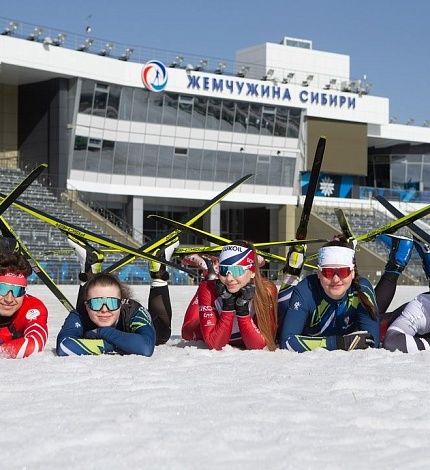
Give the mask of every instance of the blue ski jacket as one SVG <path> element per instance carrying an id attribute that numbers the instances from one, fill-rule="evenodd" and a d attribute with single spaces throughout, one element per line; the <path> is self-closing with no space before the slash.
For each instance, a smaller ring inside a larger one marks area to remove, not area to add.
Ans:
<path id="1" fill-rule="evenodd" d="M 97 355 L 116 352 L 122 354 L 135 354 L 145 356 L 152 356 L 155 345 L 155 332 L 149 312 L 140 304 L 134 300 L 130 300 L 121 307 L 120 317 L 116 326 L 110 327 L 97 327 L 90 319 L 86 311 L 72 310 L 67 317 L 57 337 L 57 344 L 56 351 L 59 356 L 82 355 Z"/>
<path id="2" fill-rule="evenodd" d="M 357 331 L 366 331 L 372 335 L 376 346 L 379 347 L 379 320 L 373 318 L 361 303 L 355 288 L 351 286 L 340 300 L 335 300 L 327 296 L 322 287 L 315 273 L 306 277 L 293 288 L 291 298 L 287 301 L 279 302 L 279 318 L 281 322 L 279 334 L 279 340 L 280 348 L 287 349 L 298 352 L 303 352 L 319 348 L 324 348 L 330 350 L 337 349 L 336 342 L 336 336 L 342 336 Z M 360 277 L 359 282 L 360 288 L 372 304 L 376 306 L 375 294 L 372 286 L 367 279 Z"/>

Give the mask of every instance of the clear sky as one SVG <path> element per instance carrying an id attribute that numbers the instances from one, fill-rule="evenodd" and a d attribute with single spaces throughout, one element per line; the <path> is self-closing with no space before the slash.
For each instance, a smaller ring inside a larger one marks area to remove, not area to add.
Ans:
<path id="1" fill-rule="evenodd" d="M 390 116 L 396 117 L 400 124 L 412 118 L 418 126 L 430 119 L 430 89 L 429 85 L 430 67 L 430 1 L 424 0 L 304 0 L 249 0 L 245 1 L 227 0 L 166 0 L 162 1 L 124 0 L 117 2 L 110 0 L 7 0 L 0 0 L 0 16 L 55 28 L 82 35 L 89 23 L 95 37 L 120 43 L 220 58 L 234 60 L 235 50 L 267 42 L 279 42 L 285 35 L 312 40 L 314 49 L 345 54 L 351 57 L 351 78 L 360 79 L 365 74 L 372 85 L 371 94 L 390 98 Z"/>

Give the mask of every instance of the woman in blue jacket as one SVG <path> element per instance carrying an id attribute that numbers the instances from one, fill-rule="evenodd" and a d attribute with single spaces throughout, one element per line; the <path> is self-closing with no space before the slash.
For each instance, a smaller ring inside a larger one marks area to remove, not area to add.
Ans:
<path id="1" fill-rule="evenodd" d="M 98 355 L 107 353 L 134 354 L 145 356 L 151 356 L 154 350 L 155 342 L 155 331 L 152 325 L 150 314 L 141 304 L 130 298 L 130 290 L 112 274 L 96 274 L 81 288 L 77 308 L 69 313 L 57 337 L 57 346 L 56 351 L 59 356 L 81 355 Z"/>
<path id="2" fill-rule="evenodd" d="M 282 323 L 279 340 L 281 348 L 299 352 L 303 352 L 319 348 L 324 348 L 330 350 L 341 349 L 345 350 L 362 349 L 372 346 L 379 346 L 379 330 L 378 311 L 373 287 L 367 279 L 358 276 L 355 260 L 355 251 L 344 241 L 335 240 L 327 244 L 319 250 L 318 269 L 317 274 L 309 275 L 295 286 L 288 304 L 288 308 L 281 319 Z"/>

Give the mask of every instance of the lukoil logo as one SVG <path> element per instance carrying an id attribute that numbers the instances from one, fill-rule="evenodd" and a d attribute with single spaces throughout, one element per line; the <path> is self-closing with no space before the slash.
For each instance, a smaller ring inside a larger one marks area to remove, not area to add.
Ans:
<path id="1" fill-rule="evenodd" d="M 152 60 L 143 65 L 141 75 L 142 81 L 144 85 L 148 90 L 156 92 L 161 92 L 166 86 L 168 78 L 167 67 L 161 62 L 156 60 Z"/>

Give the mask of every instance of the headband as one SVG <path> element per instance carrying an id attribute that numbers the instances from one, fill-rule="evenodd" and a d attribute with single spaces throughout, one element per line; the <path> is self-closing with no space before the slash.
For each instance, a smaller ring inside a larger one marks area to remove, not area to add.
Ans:
<path id="1" fill-rule="evenodd" d="M 219 257 L 219 265 L 235 265 L 248 266 L 253 273 L 255 270 L 255 254 L 253 250 L 249 248 L 237 245 L 225 245 L 222 250 Z"/>
<path id="2" fill-rule="evenodd" d="M 354 265 L 354 261 L 355 251 L 350 248 L 338 246 L 329 246 L 323 247 L 319 250 L 318 266 L 335 265 L 348 266 L 353 267 Z"/>
<path id="3" fill-rule="evenodd" d="M 2 275 L 0 275 L 0 282 L 3 283 L 11 284 L 26 287 L 28 283 L 27 284 L 27 279 L 23 274 L 11 273 L 6 273 Z"/>

